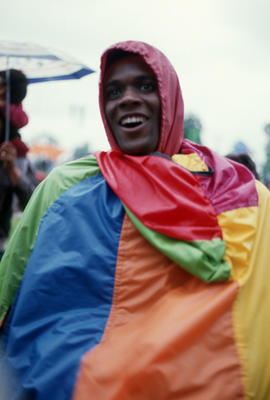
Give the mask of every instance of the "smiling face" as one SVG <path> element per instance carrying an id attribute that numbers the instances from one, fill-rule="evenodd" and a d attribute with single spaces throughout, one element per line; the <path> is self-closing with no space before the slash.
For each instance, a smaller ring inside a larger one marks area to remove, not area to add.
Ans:
<path id="1" fill-rule="evenodd" d="M 151 69 L 145 64 L 141 58 L 135 56 L 122 59 L 111 66 L 105 77 L 103 87 L 104 109 L 107 122 L 119 147 L 124 153 L 132 155 L 143 155 L 148 154 L 156 150 L 158 146 L 160 133 L 160 113 L 161 115 L 160 101 L 156 79 Z"/>

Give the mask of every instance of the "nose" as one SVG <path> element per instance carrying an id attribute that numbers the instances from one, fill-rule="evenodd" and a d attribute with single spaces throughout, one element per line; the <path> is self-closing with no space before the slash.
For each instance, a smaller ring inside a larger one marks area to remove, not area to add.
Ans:
<path id="1" fill-rule="evenodd" d="M 141 100 L 139 95 L 135 88 L 129 87 L 125 89 L 125 90 L 119 101 L 119 105 L 123 107 L 125 107 L 131 105 L 136 105 L 141 103 Z"/>

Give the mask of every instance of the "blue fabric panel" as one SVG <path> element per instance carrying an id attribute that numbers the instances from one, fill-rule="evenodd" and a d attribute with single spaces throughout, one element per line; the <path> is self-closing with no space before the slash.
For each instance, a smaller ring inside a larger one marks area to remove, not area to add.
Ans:
<path id="1" fill-rule="evenodd" d="M 18 396 L 24 393 L 27 399 L 44 400 L 66 400 L 71 398 L 81 357 L 87 351 L 100 342 L 111 308 L 113 296 L 115 270 L 124 212 L 121 202 L 108 186 L 103 177 L 99 174 L 77 184 L 67 191 L 54 202 L 42 219 L 35 246 L 30 257 L 15 304 L 11 312 L 5 335 L 7 339 L 6 351 L 9 361 L 17 370 L 23 381 L 23 390 L 18 382 Z"/>

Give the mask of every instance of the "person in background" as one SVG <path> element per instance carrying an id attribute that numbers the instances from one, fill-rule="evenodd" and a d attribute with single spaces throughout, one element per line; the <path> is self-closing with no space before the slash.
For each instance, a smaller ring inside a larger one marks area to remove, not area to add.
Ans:
<path id="1" fill-rule="evenodd" d="M 250 156 L 246 153 L 230 153 L 226 155 L 226 157 L 241 164 L 246 166 L 253 174 L 256 179 L 260 181 L 260 177 L 258 172 L 257 171 L 256 165 L 255 163 Z"/>
<path id="2" fill-rule="evenodd" d="M 28 123 L 28 119 L 27 115 L 23 110 L 21 102 L 25 97 L 27 90 L 27 80 L 25 76 L 21 71 L 15 70 L 10 70 L 10 98 L 11 102 L 9 110 L 9 122 L 6 119 L 5 97 L 6 93 L 5 76 L 5 71 L 0 71 L 0 259 L 5 249 L 8 239 L 14 205 L 16 201 L 20 210 L 24 209 L 30 197 L 38 182 L 33 168 L 27 157 L 28 148 L 25 143 L 21 140 L 21 134 L 17 131 Z M 5 133 L 6 123 L 9 123 L 9 131 L 10 136 L 8 141 L 5 141 Z"/>
<path id="3" fill-rule="evenodd" d="M 18 129 L 23 127 L 28 124 L 28 118 L 27 114 L 23 110 L 22 102 L 25 97 L 27 93 L 27 87 L 28 83 L 27 79 L 25 75 L 22 71 L 15 69 L 10 69 L 10 106 L 9 104 L 10 112 L 10 123 Z M 3 69 L 0 73 L 0 111 L 5 118 L 6 114 L 6 94 L 7 90 L 6 79 L 6 71 Z"/>
<path id="4" fill-rule="evenodd" d="M 218 155 L 208 148 L 183 138 L 184 106 L 178 77 L 167 57 L 159 50 L 143 42 L 127 41 L 110 46 L 101 57 L 99 104 L 105 130 L 111 149 L 56 167 L 35 191 L 10 242 L 0 265 L 0 319 L 2 326 L 3 363 L 14 371 L 18 381 L 13 398 L 64 400 L 175 400 L 182 399 L 233 400 L 246 398 L 259 400 L 270 399 L 270 292 L 269 225 L 270 193 L 246 167 Z"/>

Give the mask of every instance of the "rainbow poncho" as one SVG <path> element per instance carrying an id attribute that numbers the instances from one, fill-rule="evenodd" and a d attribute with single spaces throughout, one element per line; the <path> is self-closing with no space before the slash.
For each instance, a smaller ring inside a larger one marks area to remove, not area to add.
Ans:
<path id="1" fill-rule="evenodd" d="M 17 379 L 15 392 L 27 395 L 32 399 L 72 400 L 110 400 L 247 399 L 263 400 L 270 398 L 270 296 L 268 288 L 270 277 L 269 251 L 270 225 L 266 218 L 270 205 L 269 193 L 261 183 L 255 182 L 248 170 L 213 154 L 207 149 L 184 142 L 182 154 L 173 156 L 172 160 L 158 154 L 141 157 L 122 156 L 117 152 L 81 159 L 57 168 L 36 190 L 10 243 L 0 267 L 0 317 L 4 325 L 2 341 L 5 348 L 4 364 L 15 370 Z"/>

